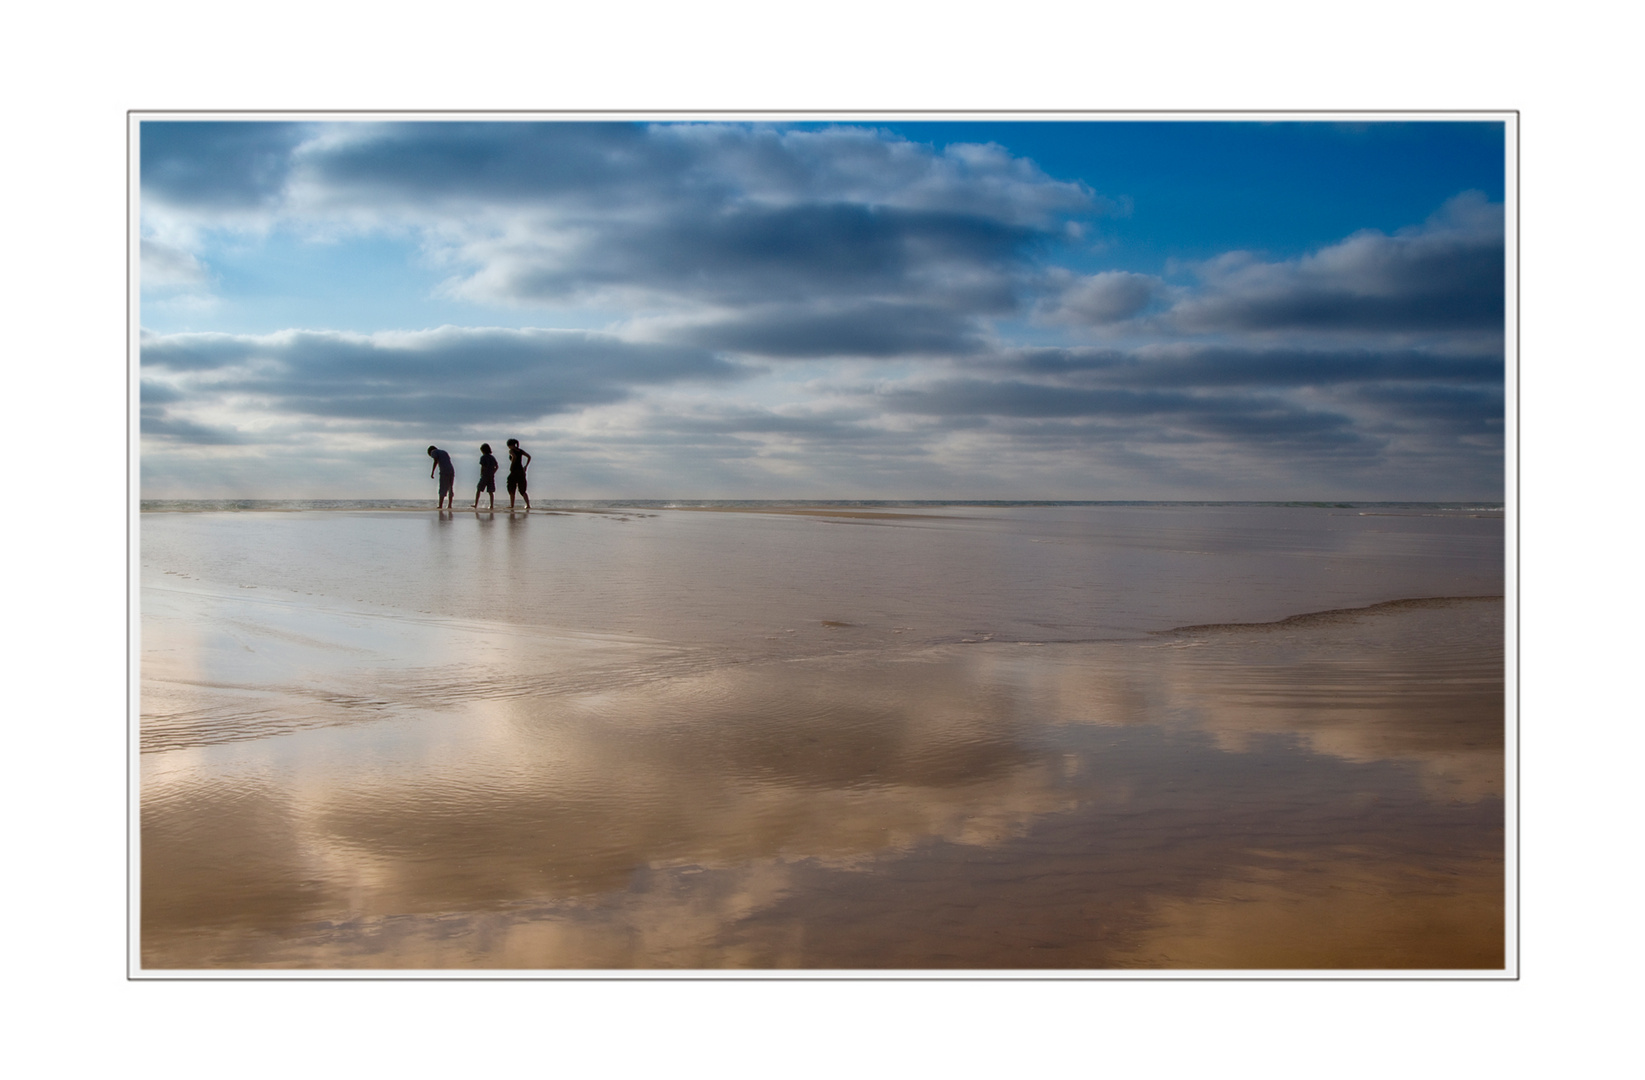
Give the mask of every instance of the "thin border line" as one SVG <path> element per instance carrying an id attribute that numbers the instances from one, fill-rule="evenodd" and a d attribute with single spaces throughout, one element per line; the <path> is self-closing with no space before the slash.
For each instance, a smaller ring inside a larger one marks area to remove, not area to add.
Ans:
<path id="1" fill-rule="evenodd" d="M 1520 373 L 1522 209 L 1519 108 L 1167 108 L 845 108 L 841 110 L 766 108 L 671 108 L 606 110 L 602 108 L 321 108 L 128 108 L 125 138 L 125 273 L 127 280 L 125 308 L 127 476 L 125 480 L 127 568 L 125 676 L 127 680 L 127 857 L 124 864 L 127 883 L 127 981 L 193 983 L 204 981 L 438 981 L 445 983 L 509 981 L 581 981 L 585 983 L 686 983 L 693 981 L 774 981 L 952 983 L 957 981 L 1103 983 L 1107 981 L 1202 983 L 1515 983 L 1521 979 L 1520 947 L 1523 939 L 1520 807 L 1520 688 L 1522 663 L 1513 668 L 1513 808 L 1513 870 L 1513 971 L 1495 975 L 1380 975 L 1323 972 L 1300 975 L 1192 975 L 1103 968 L 1101 975 L 1065 975 L 1054 970 L 1033 975 L 986 975 L 970 968 L 954 975 L 898 975 L 894 973 L 859 972 L 836 975 L 746 975 L 736 972 L 665 975 L 579 975 L 576 968 L 517 975 L 508 972 L 452 976 L 418 967 L 403 974 L 350 975 L 349 970 L 328 970 L 324 973 L 232 972 L 173 975 L 142 970 L 133 942 L 141 905 L 133 876 L 133 784 L 138 765 L 132 755 L 135 582 L 132 565 L 133 531 L 142 511 L 133 498 L 132 375 L 142 360 L 132 341 L 132 246 L 133 206 L 140 195 L 140 179 L 132 176 L 132 136 L 147 117 L 196 117 L 305 117 L 431 115 L 484 118 L 526 114 L 530 117 L 610 117 L 636 124 L 650 117 L 969 117 L 1013 117 L 1026 124 L 1034 117 L 1083 117 L 1098 123 L 1109 117 L 1373 117 L 1370 122 L 1393 122 L 1403 117 L 1448 117 L 1454 122 L 1513 123 L 1513 437 L 1513 643 L 1516 662 L 1520 645 L 1520 537 L 1520 418 Z"/>
<path id="2" fill-rule="evenodd" d="M 1103 117 L 1121 115 L 1314 115 L 1337 116 L 1364 115 L 1431 115 L 1455 118 L 1458 123 L 1467 115 L 1519 115 L 1520 110 L 1496 108 L 1394 109 L 1278 109 L 1256 110 L 1228 109 L 1008 109 L 940 109 L 806 110 L 709 108 L 703 109 L 420 109 L 353 109 L 340 107 L 324 109 L 127 109 L 127 115 L 327 115 L 532 115 L 541 116 L 588 115 L 633 116 L 718 114 L 722 115 L 835 116 L 941 115 L 951 116 L 986 115 L 1016 116 L 1059 115 Z"/>
<path id="3" fill-rule="evenodd" d="M 140 365 L 140 355 L 135 365 L 130 354 L 133 317 L 131 240 L 132 228 L 132 135 L 134 124 L 128 111 L 125 138 L 124 174 L 126 187 L 125 230 L 125 270 L 126 276 L 125 321 L 122 329 L 123 345 L 127 353 L 126 376 L 125 428 L 127 517 L 126 524 L 126 569 L 127 583 L 125 603 L 126 624 L 125 693 L 127 711 L 125 784 L 126 788 L 126 865 L 125 870 L 127 914 L 125 932 L 127 979 L 131 979 L 133 966 L 141 967 L 133 945 L 133 922 L 140 910 L 139 899 L 134 890 L 133 789 L 132 698 L 136 682 L 133 671 L 134 582 L 132 569 L 133 543 L 132 481 L 133 459 L 131 421 L 132 368 Z"/>
<path id="4" fill-rule="evenodd" d="M 1522 473 L 1519 450 L 1522 439 L 1522 290 L 1522 209 L 1523 202 L 1521 162 L 1522 146 L 1519 115 L 1516 109 L 1513 127 L 1514 140 L 1515 226 L 1514 257 L 1514 345 L 1515 435 L 1513 451 L 1514 473 L 1514 645 L 1515 669 L 1514 692 L 1514 732 L 1515 778 L 1513 807 L 1504 809 L 1514 815 L 1515 869 L 1514 981 L 1518 981 L 1522 972 L 1522 850 L 1523 824 L 1521 815 L 1523 752 L 1520 690 L 1523 666 L 1521 661 L 1522 605 L 1521 578 L 1522 552 Z"/>

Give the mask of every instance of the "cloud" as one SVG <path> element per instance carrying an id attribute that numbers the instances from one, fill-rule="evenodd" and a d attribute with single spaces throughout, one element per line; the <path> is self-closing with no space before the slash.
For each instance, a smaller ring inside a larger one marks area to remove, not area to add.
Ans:
<path id="1" fill-rule="evenodd" d="M 274 334 L 145 334 L 143 430 L 163 454 L 185 445 L 239 442 L 246 460 L 320 439 L 343 459 L 372 442 L 390 476 L 408 435 L 503 422 L 530 439 L 565 439 L 598 492 L 633 489 L 625 470 L 661 496 L 722 477 L 722 492 L 842 494 L 873 481 L 881 491 L 975 493 L 973 478 L 997 491 L 1052 475 L 1078 493 L 1103 466 L 1196 495 L 1237 477 L 1252 497 L 1270 497 L 1264 478 L 1318 476 L 1357 485 L 1355 469 L 1413 461 L 1443 474 L 1448 455 L 1467 470 L 1467 491 L 1492 493 L 1491 448 L 1502 443 L 1504 209 L 1474 192 L 1455 197 L 1424 223 L 1394 232 L 1361 231 L 1292 259 L 1236 251 L 1195 265 L 1079 272 L 1054 263 L 1078 254 L 1082 226 L 1121 205 L 992 144 L 938 148 L 870 127 L 733 124 L 480 123 L 144 124 L 141 135 L 145 309 L 157 314 L 199 299 L 209 283 L 249 290 L 262 240 L 283 268 L 317 266 L 343 281 L 361 280 L 415 248 L 415 288 L 426 303 L 433 267 L 442 314 L 411 326 L 458 318 L 451 301 L 525 309 L 525 319 L 606 330 L 509 330 L 474 326 L 371 334 L 297 328 Z M 238 293 L 199 326 L 225 326 L 246 299 Z M 1383 493 L 1407 482 L 1390 471 Z"/>
<path id="2" fill-rule="evenodd" d="M 504 306 L 594 305 L 640 317 L 690 318 L 692 341 L 774 356 L 819 356 L 859 348 L 864 356 L 888 356 L 904 338 L 918 351 L 967 346 L 985 318 L 1018 310 L 1040 245 L 1057 241 L 1073 217 L 1104 213 L 1111 205 L 1081 184 L 1057 181 L 996 145 L 954 145 L 942 150 L 869 128 L 802 130 L 731 124 L 413 123 L 312 125 L 243 131 L 230 126 L 144 125 L 144 234 L 191 258 L 210 230 L 281 227 L 330 239 L 347 231 L 408 230 L 420 237 L 427 260 L 452 270 L 442 291 L 457 300 Z M 850 329 L 848 323 L 873 324 L 874 304 L 899 305 L 922 323 L 903 335 Z M 808 343 L 775 322 L 815 327 L 819 338 Z M 701 318 L 704 309 L 734 312 L 728 319 Z"/>
<path id="3" fill-rule="evenodd" d="M 1425 387 L 1374 385 L 1358 390 L 1359 399 L 1378 408 L 1390 417 L 1418 426 L 1430 434 L 1460 432 L 1501 436 L 1505 425 L 1505 402 L 1502 387 Z"/>
<path id="4" fill-rule="evenodd" d="M 1090 347 L 1009 349 L 983 360 L 983 365 L 1037 376 L 1058 378 L 1080 385 L 1098 384 L 1135 387 L 1210 388 L 1301 388 L 1372 382 L 1473 383 L 1500 386 L 1505 374 L 1500 353 L 1454 355 L 1430 350 L 1399 348 L 1310 349 L 1191 345 L 1176 343 L 1128 350 Z"/>
<path id="5" fill-rule="evenodd" d="M 249 440 L 239 432 L 231 429 L 215 427 L 184 418 L 171 416 L 164 410 L 151 410 L 145 407 L 141 414 L 141 434 L 146 439 L 161 439 L 175 444 L 208 445 L 215 446 L 244 444 Z"/>
<path id="6" fill-rule="evenodd" d="M 185 395 L 175 388 L 167 384 L 146 380 L 140 380 L 140 401 L 143 406 L 161 406 L 183 400 Z"/>
<path id="7" fill-rule="evenodd" d="M 776 358 L 850 356 L 875 358 L 929 355 L 959 356 L 978 352 L 986 346 L 979 327 L 971 316 L 934 305 L 869 299 L 843 305 L 789 304 L 754 307 L 723 318 L 701 322 L 659 323 L 646 327 L 647 333 L 687 344 Z"/>
<path id="8" fill-rule="evenodd" d="M 1388 234 L 1368 229 L 1297 258 L 1272 263 L 1246 251 L 1234 251 L 1191 267 L 1192 284 L 1173 284 L 1153 275 L 1114 270 L 1086 276 L 1053 270 L 1041 286 L 1047 291 L 1035 311 L 1045 321 L 1096 330 L 1121 330 L 1163 336 L 1218 334 L 1332 334 L 1501 333 L 1503 328 L 1506 262 L 1502 205 L 1488 202 L 1480 192 L 1465 192 L 1449 200 L 1423 224 Z"/>
<path id="9" fill-rule="evenodd" d="M 1406 348 L 1317 350 L 1176 344 L 1134 348 L 1062 347 L 1015 348 L 984 354 L 942 376 L 930 371 L 899 382 L 861 388 L 859 393 L 887 412 L 936 418 L 945 426 L 1009 430 L 1019 439 L 1052 432 L 1058 437 L 1161 447 L 1183 442 L 1217 442 L 1235 453 L 1269 453 L 1282 448 L 1304 460 L 1311 454 L 1381 459 L 1395 433 L 1425 437 L 1501 436 L 1504 370 L 1500 354 L 1451 354 Z"/>
<path id="10" fill-rule="evenodd" d="M 1042 315 L 1051 321 L 1093 326 L 1100 326 L 1135 318 L 1166 289 L 1162 279 L 1151 275 L 1121 271 L 1108 271 L 1093 275 L 1076 278 L 1043 306 Z"/>
<path id="11" fill-rule="evenodd" d="M 898 388 L 879 395 L 893 411 L 943 416 L 1048 419 L 1078 418 L 1123 422 L 1150 421 L 1149 427 L 1135 426 L 1136 435 L 1158 434 L 1168 424 L 1180 433 L 1237 443 L 1247 448 L 1299 443 L 1333 447 L 1366 442 L 1354 430 L 1349 416 L 1307 409 L 1281 398 L 1246 395 L 1204 395 L 1181 390 L 1088 389 L 1030 382 L 951 379 L 916 388 Z"/>
<path id="12" fill-rule="evenodd" d="M 1186 332 L 1299 330 L 1404 333 L 1420 331 L 1502 330 L 1504 314 L 1505 258 L 1503 208 L 1472 191 L 1453 198 L 1424 224 L 1389 235 L 1369 229 L 1298 259 L 1266 263 L 1247 253 L 1233 252 L 1198 266 L 1199 287 L 1170 309 L 1163 322 Z"/>
<path id="13" fill-rule="evenodd" d="M 971 351 L 983 318 L 1015 310 L 1027 256 L 1048 235 L 1035 228 L 1039 192 L 1028 191 L 1029 213 L 998 191 L 971 192 L 953 175 L 940 185 L 918 175 L 904 178 L 919 198 L 879 177 L 876 191 L 824 153 L 828 148 L 866 154 L 865 135 L 851 132 L 806 148 L 802 163 L 775 137 L 720 130 L 713 143 L 735 143 L 725 160 L 670 162 L 694 179 L 659 192 L 643 211 L 616 201 L 605 211 L 581 210 L 573 220 L 538 220 L 463 238 L 451 248 L 451 260 L 478 268 L 448 285 L 451 294 L 469 301 L 515 305 L 582 303 L 668 313 L 718 307 L 736 314 L 686 325 L 679 340 L 776 358 L 846 354 L 881 357 L 904 352 Z M 918 164 L 937 172 L 943 159 L 901 148 L 905 173 Z M 763 156 L 742 141 L 763 141 Z M 1018 187 L 1050 184 L 1027 178 Z M 695 179 L 713 170 L 716 180 Z"/>
<path id="14" fill-rule="evenodd" d="M 144 121 L 139 128 L 141 190 L 145 211 L 156 205 L 188 210 L 198 214 L 247 211 L 272 207 L 283 197 L 292 166 L 292 152 L 312 129 L 312 125 L 253 121 L 205 122 Z"/>
<path id="15" fill-rule="evenodd" d="M 821 206 L 851 204 L 957 214 L 1034 228 L 1050 228 L 1065 214 L 1109 209 L 1107 204 L 1081 183 L 1051 180 L 1034 163 L 994 145 L 952 145 L 941 151 L 881 130 L 841 125 L 815 129 L 722 123 L 649 124 L 549 122 L 330 124 L 292 152 L 295 200 L 313 211 L 391 204 L 422 212 L 429 207 L 504 206 L 619 218 L 641 207 Z"/>
<path id="16" fill-rule="evenodd" d="M 142 435 L 146 438 L 162 440 L 174 444 L 211 445 L 231 445 L 246 442 L 239 432 L 226 428 L 200 423 L 185 416 L 173 415 L 169 406 L 187 403 L 188 395 L 171 385 L 145 379 L 140 381 L 140 423 Z"/>
<path id="17" fill-rule="evenodd" d="M 150 238 L 142 238 L 140 242 L 141 281 L 144 288 L 188 287 L 204 284 L 206 280 L 205 269 L 194 255 L 184 249 Z"/>
<path id="18" fill-rule="evenodd" d="M 746 371 L 700 348 L 625 341 L 609 334 L 580 331 L 447 328 L 426 331 L 361 334 L 320 331 L 289 331 L 263 336 L 196 333 L 144 336 L 141 348 L 144 371 L 198 376 L 186 392 L 192 401 L 253 400 L 268 412 L 372 421 L 461 424 L 527 420 L 624 399 L 640 387 L 683 381 L 721 381 L 745 377 Z"/>
<path id="19" fill-rule="evenodd" d="M 645 221 L 580 222 L 576 229 L 535 229 L 523 237 L 518 231 L 466 241 L 459 256 L 484 268 L 451 286 L 453 293 L 466 299 L 514 304 L 583 301 L 670 307 L 682 304 L 750 304 L 874 297 L 916 298 L 955 309 L 1009 310 L 1014 304 L 1011 276 L 1022 250 L 1036 237 L 1032 231 L 983 218 L 955 214 L 844 204 L 721 208 L 678 218 L 660 215 Z"/>

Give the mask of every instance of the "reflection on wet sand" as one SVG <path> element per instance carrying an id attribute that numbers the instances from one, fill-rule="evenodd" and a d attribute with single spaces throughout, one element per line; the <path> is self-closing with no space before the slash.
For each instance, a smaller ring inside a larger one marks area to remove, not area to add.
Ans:
<path id="1" fill-rule="evenodd" d="M 1106 650 L 1103 664 L 1090 664 L 1088 651 L 1037 650 L 1025 665 L 1020 654 L 996 654 L 989 677 L 1012 682 L 1031 694 L 1042 716 L 1100 718 L 1098 722 L 1188 725 L 1212 734 L 1223 748 L 1237 753 L 1259 734 L 1290 734 L 1314 751 L 1355 762 L 1400 761 L 1414 765 L 1436 796 L 1471 800 L 1503 793 L 1503 629 L 1501 601 L 1494 597 L 1388 603 L 1354 611 L 1321 613 L 1272 624 L 1190 627 L 1158 634 L 1145 646 Z"/>
<path id="2" fill-rule="evenodd" d="M 144 669 L 168 710 L 144 722 L 142 950 L 145 967 L 456 968 L 1499 968 L 1503 965 L 1502 603 L 1474 600 L 1393 608 L 1267 628 L 1198 628 L 1131 641 L 1038 645 L 981 642 L 760 661 L 674 646 L 507 630 L 509 655 L 533 657 L 530 686 L 483 667 L 503 629 L 441 624 L 430 664 L 406 666 L 417 630 L 395 622 L 377 665 L 369 639 L 341 682 L 376 705 L 317 727 L 277 720 L 314 709 L 195 641 L 178 664 Z M 287 641 L 281 671 L 327 643 L 326 620 L 309 613 L 303 634 L 278 624 L 282 609 L 240 608 L 240 634 Z M 188 724 L 190 694 L 261 694 L 263 714 L 226 735 Z"/>

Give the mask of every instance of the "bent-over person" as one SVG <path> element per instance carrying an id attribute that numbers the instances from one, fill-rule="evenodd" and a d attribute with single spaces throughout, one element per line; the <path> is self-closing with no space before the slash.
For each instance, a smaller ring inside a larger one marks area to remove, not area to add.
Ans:
<path id="1" fill-rule="evenodd" d="M 455 509 L 453 504 L 455 480 L 455 469 L 449 453 L 431 445 L 427 449 L 428 456 L 433 459 L 430 476 L 434 477 L 438 470 L 440 487 L 437 507 L 443 509 Z"/>

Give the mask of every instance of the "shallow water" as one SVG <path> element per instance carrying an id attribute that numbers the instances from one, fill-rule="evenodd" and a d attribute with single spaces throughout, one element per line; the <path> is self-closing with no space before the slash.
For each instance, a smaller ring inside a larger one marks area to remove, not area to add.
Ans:
<path id="1" fill-rule="evenodd" d="M 969 508 L 920 509 L 916 518 L 657 511 L 438 517 L 432 513 L 147 514 L 142 517 L 142 955 L 144 968 L 1500 968 L 1503 964 L 1503 607 L 1501 519 L 1304 508 Z M 1245 627 L 1298 614 L 1434 596 L 1473 597 Z"/>

